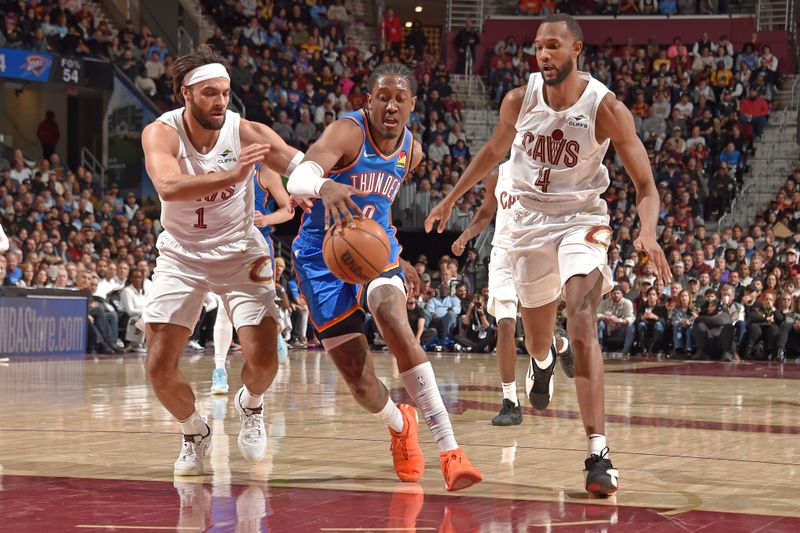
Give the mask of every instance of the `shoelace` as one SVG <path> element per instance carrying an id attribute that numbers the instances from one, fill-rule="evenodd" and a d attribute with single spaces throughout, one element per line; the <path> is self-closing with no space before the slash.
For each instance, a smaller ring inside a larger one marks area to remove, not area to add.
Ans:
<path id="1" fill-rule="evenodd" d="M 604 460 L 608 461 L 607 457 L 610 452 L 609 447 L 605 447 L 601 450 L 599 455 L 593 453 L 588 460 L 593 464 Z"/>
<path id="2" fill-rule="evenodd" d="M 182 450 L 180 455 L 179 460 L 186 460 L 192 456 L 196 456 L 195 443 L 191 440 L 186 439 L 187 436 L 184 436 L 185 439 L 182 446 Z"/>
<path id="3" fill-rule="evenodd" d="M 409 456 L 407 448 L 406 439 L 397 438 L 393 438 L 390 447 L 390 451 L 393 456 L 401 455 L 403 459 L 408 459 Z"/>
<path id="4" fill-rule="evenodd" d="M 261 426 L 263 423 L 263 415 L 262 413 L 263 407 L 259 407 L 257 408 L 244 408 L 245 416 L 245 426 L 246 438 L 250 440 L 258 440 L 261 435 Z"/>

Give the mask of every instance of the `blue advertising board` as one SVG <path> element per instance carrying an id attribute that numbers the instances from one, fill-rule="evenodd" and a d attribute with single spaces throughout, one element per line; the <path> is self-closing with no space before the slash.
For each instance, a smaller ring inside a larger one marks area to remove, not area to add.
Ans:
<path id="1" fill-rule="evenodd" d="M 32 296 L 0 296 L 0 355 L 23 355 L 86 354 L 87 312 L 87 298 L 83 296 Z"/>
<path id="2" fill-rule="evenodd" d="M 48 53 L 20 50 L 0 48 L 0 77 L 42 82 L 47 82 L 49 79 L 54 56 Z"/>

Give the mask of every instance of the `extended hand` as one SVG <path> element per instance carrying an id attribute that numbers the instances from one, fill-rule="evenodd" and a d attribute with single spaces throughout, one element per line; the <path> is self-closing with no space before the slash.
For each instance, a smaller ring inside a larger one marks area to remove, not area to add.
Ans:
<path id="1" fill-rule="evenodd" d="M 447 222 L 451 215 L 453 204 L 445 198 L 431 210 L 424 223 L 425 232 L 430 233 L 434 227 L 434 223 L 438 220 L 439 222 L 437 232 L 441 234 L 444 230 Z"/>
<path id="2" fill-rule="evenodd" d="M 332 180 L 329 180 L 323 184 L 319 191 L 320 196 L 325 208 L 325 228 L 326 230 L 333 225 L 337 227 L 337 231 L 341 231 L 343 227 L 343 221 L 344 219 L 349 227 L 355 227 L 353 216 L 354 213 L 357 218 L 363 219 L 363 213 L 357 204 L 351 199 L 351 195 L 364 196 L 368 194 L 366 191 L 361 191 L 351 186 L 338 183 Z"/>
<path id="3" fill-rule="evenodd" d="M 640 254 L 643 250 L 646 253 L 652 263 L 658 277 L 665 284 L 671 283 L 672 278 L 671 273 L 665 256 L 662 249 L 654 236 L 648 235 L 640 235 L 634 242 L 634 247 Z"/>
<path id="4" fill-rule="evenodd" d="M 465 249 L 468 243 L 468 240 L 466 234 L 467 232 L 465 231 L 455 240 L 451 246 L 451 250 L 455 256 L 461 256 Z"/>
<path id="5" fill-rule="evenodd" d="M 270 144 L 253 144 L 242 149 L 239 153 L 236 165 L 232 171 L 232 174 L 235 178 L 237 183 L 246 180 L 251 174 L 253 165 L 257 163 L 262 163 L 270 151 Z"/>

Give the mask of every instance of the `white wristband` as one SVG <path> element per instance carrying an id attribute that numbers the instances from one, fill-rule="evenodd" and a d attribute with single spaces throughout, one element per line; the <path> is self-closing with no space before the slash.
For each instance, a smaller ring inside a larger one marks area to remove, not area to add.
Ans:
<path id="1" fill-rule="evenodd" d="M 298 151 L 290 162 L 286 169 L 285 176 L 290 176 L 291 174 L 302 161 L 305 155 L 302 151 Z"/>
<path id="2" fill-rule="evenodd" d="M 298 165 L 290 175 L 287 184 L 287 191 L 291 194 L 297 196 L 319 198 L 319 191 L 323 185 L 327 180 L 323 177 L 324 173 L 322 167 L 314 161 L 307 160 Z"/>

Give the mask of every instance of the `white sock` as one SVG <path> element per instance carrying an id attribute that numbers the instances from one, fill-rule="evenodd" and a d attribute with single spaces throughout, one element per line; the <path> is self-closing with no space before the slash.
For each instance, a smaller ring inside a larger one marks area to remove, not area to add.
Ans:
<path id="1" fill-rule="evenodd" d="M 519 405 L 519 401 L 517 395 L 516 384 L 515 380 L 509 383 L 505 383 L 501 382 L 503 393 L 503 398 L 512 401 L 515 405 Z"/>
<path id="2" fill-rule="evenodd" d="M 554 335 L 554 339 L 553 343 L 556 348 L 557 353 L 560 354 L 566 352 L 569 347 L 569 342 L 567 338 L 565 337 L 555 337 Z M 563 344 L 561 348 L 559 350 L 557 340 L 559 339 L 561 340 Z"/>
<path id="3" fill-rule="evenodd" d="M 249 391 L 247 387 L 243 384 L 243 392 L 240 397 L 240 403 L 243 408 L 257 408 L 262 406 L 263 402 L 263 393 L 258 395 L 255 394 Z"/>
<path id="4" fill-rule="evenodd" d="M 224 368 L 227 359 L 227 355 L 231 345 L 233 336 L 232 325 L 228 317 L 224 306 L 220 303 L 214 326 L 213 333 L 214 346 L 215 354 L 214 353 L 215 368 Z"/>
<path id="5" fill-rule="evenodd" d="M 432 432 L 440 451 L 448 451 L 458 448 L 449 417 L 442 400 L 431 364 L 428 361 L 404 372 L 401 375 L 404 386 L 422 413 Z"/>
<path id="6" fill-rule="evenodd" d="M 196 408 L 191 415 L 186 420 L 179 420 L 181 430 L 184 435 L 199 435 L 206 436 L 210 431 L 206 423 L 198 413 Z"/>
<path id="7" fill-rule="evenodd" d="M 389 397 L 385 406 L 381 411 L 372 414 L 377 418 L 383 422 L 397 433 L 401 433 L 404 427 L 402 414 L 396 404 L 392 401 L 391 397 Z"/>
<path id="8" fill-rule="evenodd" d="M 607 447 L 607 442 L 605 436 L 600 434 L 591 434 L 588 438 L 588 456 L 595 455 L 601 455 L 602 450 Z M 606 458 L 610 458 L 607 455 Z"/>
<path id="9" fill-rule="evenodd" d="M 553 362 L 553 355 L 552 350 L 548 350 L 547 356 L 545 360 L 540 360 L 534 357 L 535 364 L 541 369 L 547 369 Z"/>

